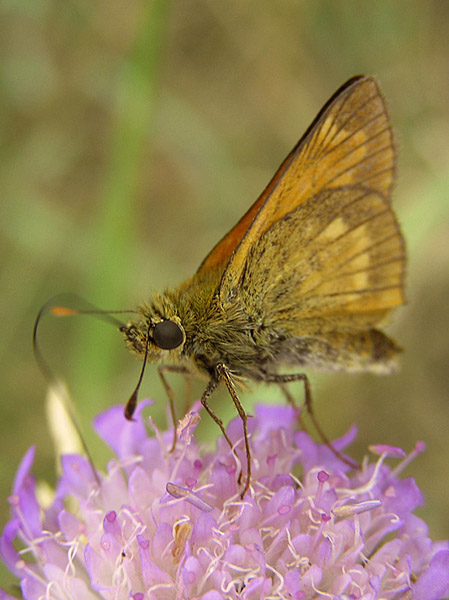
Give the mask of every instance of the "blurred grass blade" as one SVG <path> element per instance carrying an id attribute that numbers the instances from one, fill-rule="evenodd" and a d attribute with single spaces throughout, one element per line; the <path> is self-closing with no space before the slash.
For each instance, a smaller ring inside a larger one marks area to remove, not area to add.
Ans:
<path id="1" fill-rule="evenodd" d="M 139 173 L 142 167 L 141 158 L 153 125 L 158 88 L 159 71 L 169 4 L 168 0 L 155 0 L 142 4 L 141 25 L 134 47 L 121 66 L 120 80 L 116 87 L 114 126 L 109 161 L 105 176 L 104 193 L 99 211 L 92 220 L 96 245 L 89 272 L 89 281 L 83 292 L 84 296 L 101 307 L 106 305 L 121 308 L 122 299 L 120 291 L 126 288 L 120 280 L 132 267 L 135 255 L 135 233 L 137 188 L 139 181 Z M 74 353 L 74 372 L 72 376 L 76 386 L 77 393 L 85 397 L 95 390 L 101 394 L 99 386 L 109 378 L 116 363 L 121 340 L 117 334 L 117 346 L 110 344 L 98 352 L 95 342 L 96 332 L 105 331 L 96 324 L 81 323 Z"/>

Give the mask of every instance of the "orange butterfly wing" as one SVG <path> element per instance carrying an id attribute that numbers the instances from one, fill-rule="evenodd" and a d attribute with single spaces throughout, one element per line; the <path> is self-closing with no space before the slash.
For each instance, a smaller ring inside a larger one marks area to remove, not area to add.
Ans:
<path id="1" fill-rule="evenodd" d="M 376 80 L 372 77 L 356 76 L 345 83 L 324 106 L 304 135 L 284 161 L 262 194 L 235 226 L 213 249 L 199 267 L 195 277 L 200 278 L 212 269 L 219 268 L 224 270 L 220 288 L 222 297 L 232 293 L 237 286 L 250 248 L 274 223 L 318 193 L 324 190 L 349 185 L 364 185 L 389 199 L 393 185 L 395 165 L 394 145 L 385 102 Z"/>

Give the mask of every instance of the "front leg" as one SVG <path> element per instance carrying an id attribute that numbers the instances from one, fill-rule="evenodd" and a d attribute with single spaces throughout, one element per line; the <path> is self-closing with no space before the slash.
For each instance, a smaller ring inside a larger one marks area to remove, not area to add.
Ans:
<path id="1" fill-rule="evenodd" d="M 187 368 L 183 366 L 179 365 L 158 365 L 158 372 L 165 390 L 167 394 L 169 400 L 169 404 L 170 412 L 174 427 L 174 433 L 172 446 L 170 450 L 170 453 L 174 451 L 176 446 L 177 440 L 177 423 L 175 405 L 174 399 L 174 395 L 173 391 L 171 387 L 168 383 L 166 378 L 163 372 L 174 372 L 183 374 L 187 379 L 189 376 L 189 372 Z M 189 383 L 190 385 L 190 381 L 188 378 Z"/>
<path id="2" fill-rule="evenodd" d="M 212 377 L 202 395 L 200 400 L 202 405 L 211 417 L 219 427 L 223 435 L 231 448 L 233 448 L 232 442 L 227 434 L 223 421 L 216 415 L 208 404 L 208 400 L 217 387 L 219 383 L 219 381 L 216 377 Z"/>

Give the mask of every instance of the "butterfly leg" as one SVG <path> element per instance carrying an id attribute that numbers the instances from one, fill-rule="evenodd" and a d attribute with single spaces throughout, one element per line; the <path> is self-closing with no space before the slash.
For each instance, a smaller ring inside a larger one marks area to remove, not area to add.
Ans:
<path id="1" fill-rule="evenodd" d="M 171 372 L 180 373 L 184 375 L 189 383 L 190 385 L 189 372 L 187 368 L 179 365 L 158 365 L 158 372 L 165 390 L 167 394 L 169 401 L 169 406 L 170 412 L 174 427 L 174 434 L 172 446 L 169 453 L 173 452 L 176 446 L 177 438 L 177 423 L 175 405 L 174 399 L 174 395 L 173 391 L 171 387 L 168 383 L 166 378 L 163 372 Z"/>
<path id="2" fill-rule="evenodd" d="M 311 387 L 310 381 L 305 373 L 298 373 L 296 374 L 268 374 L 264 380 L 268 383 L 276 383 L 280 386 L 287 398 L 288 402 L 295 407 L 296 405 L 292 395 L 288 391 L 286 388 L 286 384 L 297 381 L 302 381 L 304 385 L 305 403 L 305 407 L 318 434 L 322 441 L 333 453 L 336 457 L 352 468 L 357 469 L 359 465 L 344 456 L 337 450 L 333 446 L 321 427 L 318 420 L 315 415 L 313 409 Z"/>
<path id="3" fill-rule="evenodd" d="M 288 388 L 286 383 L 278 383 L 279 386 L 286 399 L 288 404 L 294 409 L 300 428 L 307 432 L 307 429 L 302 416 L 302 411 L 298 408 L 296 400 L 290 392 Z"/>
<path id="4" fill-rule="evenodd" d="M 241 494 L 242 500 L 249 488 L 251 480 L 251 455 L 249 442 L 248 425 L 248 417 L 239 399 L 230 371 L 224 363 L 219 363 L 216 368 L 218 376 L 225 384 L 232 399 L 243 424 L 244 439 L 247 462 L 247 474 L 245 484 Z M 239 484 L 241 479 L 242 474 L 239 475 Z"/>
<path id="5" fill-rule="evenodd" d="M 200 399 L 202 405 L 205 409 L 211 418 L 213 419 L 220 429 L 227 442 L 232 449 L 233 445 L 225 429 L 223 421 L 216 415 L 208 404 L 208 400 L 219 384 L 219 380 L 213 376 L 210 380 Z"/>
<path id="6" fill-rule="evenodd" d="M 223 435 L 230 447 L 233 453 L 235 454 L 235 450 L 231 441 L 226 431 L 223 421 L 216 415 L 208 404 L 208 400 L 217 387 L 220 381 L 218 378 L 214 377 L 210 379 L 210 380 L 200 399 L 201 403 L 209 415 L 215 422 L 219 427 Z M 240 475 L 239 477 L 239 484 L 240 482 Z M 247 488 L 246 486 L 245 493 L 246 493 Z"/>

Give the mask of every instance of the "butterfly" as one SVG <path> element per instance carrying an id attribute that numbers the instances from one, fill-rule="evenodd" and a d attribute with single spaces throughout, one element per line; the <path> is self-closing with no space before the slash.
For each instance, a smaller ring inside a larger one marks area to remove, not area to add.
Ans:
<path id="1" fill-rule="evenodd" d="M 164 374 L 171 371 L 202 377 L 207 383 L 200 402 L 221 429 L 228 443 L 233 447 L 223 423 L 209 405 L 210 396 L 221 383 L 225 385 L 242 420 L 246 462 L 246 477 L 242 498 L 250 486 L 251 455 L 247 415 L 239 397 L 239 388 L 252 381 L 284 385 L 293 381 L 304 382 L 306 405 L 311 406 L 310 384 L 305 371 L 311 368 L 339 371 L 391 372 L 395 367 L 400 349 L 382 330 L 382 325 L 394 309 L 404 304 L 405 247 L 398 221 L 390 203 L 395 175 L 395 146 L 386 104 L 376 78 L 369 76 L 354 76 L 338 89 L 320 111 L 303 136 L 283 162 L 261 195 L 232 229 L 212 249 L 193 276 L 178 287 L 157 293 L 137 307 L 134 317 L 120 328 L 129 349 L 146 363 L 159 363 L 159 372 L 169 396 L 173 416 L 173 394 Z M 138 385 L 124 410 L 130 420 L 136 408 Z"/>

